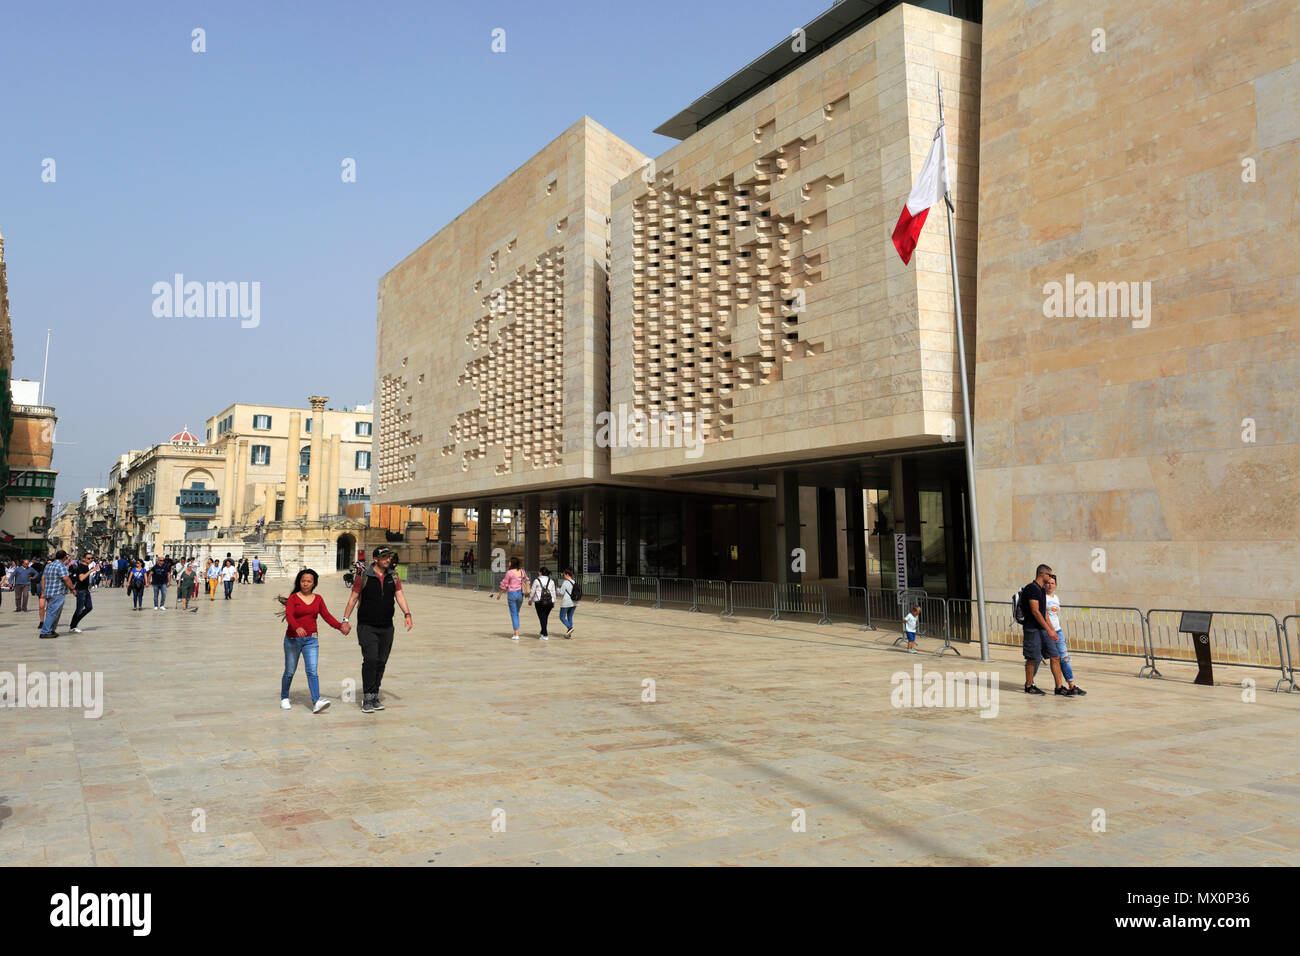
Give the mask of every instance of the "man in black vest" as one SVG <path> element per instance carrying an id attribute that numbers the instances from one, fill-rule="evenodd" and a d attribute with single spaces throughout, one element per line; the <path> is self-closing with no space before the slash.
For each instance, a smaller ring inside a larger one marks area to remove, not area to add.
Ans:
<path id="1" fill-rule="evenodd" d="M 379 547 L 373 553 L 373 564 L 363 572 L 356 575 L 342 622 L 348 624 L 353 608 L 358 605 L 357 634 L 363 657 L 363 714 L 385 709 L 380 699 L 379 690 L 394 638 L 394 605 L 399 605 L 404 613 L 406 629 L 411 631 L 413 623 L 397 574 L 390 569 L 396 553 L 390 548 Z"/>

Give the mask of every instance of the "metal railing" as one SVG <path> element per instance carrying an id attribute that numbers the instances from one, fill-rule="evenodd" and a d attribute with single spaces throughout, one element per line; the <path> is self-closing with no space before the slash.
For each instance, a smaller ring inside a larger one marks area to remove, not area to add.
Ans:
<path id="1" fill-rule="evenodd" d="M 782 615 L 789 617 L 798 614 L 817 615 L 817 625 L 831 624 L 827 612 L 825 592 L 820 584 L 787 583 L 775 584 L 776 611 L 778 618 Z"/>
<path id="2" fill-rule="evenodd" d="M 860 587 L 833 585 L 823 585 L 825 615 L 830 622 L 838 621 L 857 625 L 860 630 L 869 630 L 871 625 L 866 590 Z"/>
<path id="3" fill-rule="evenodd" d="M 726 581 L 706 579 L 698 579 L 694 581 L 695 587 L 695 605 L 690 609 L 694 611 L 717 613 L 721 615 L 729 615 L 729 590 Z"/>
<path id="4" fill-rule="evenodd" d="M 1288 667 L 1287 692 L 1290 693 L 1298 689 L 1295 678 L 1295 670 L 1297 663 L 1300 659 L 1300 615 L 1287 615 L 1281 620 L 1282 634 L 1288 661 Z"/>
<path id="5" fill-rule="evenodd" d="M 876 630 L 881 622 L 892 622 L 901 628 L 902 620 L 913 604 L 918 603 L 927 596 L 923 589 L 907 589 L 900 594 L 897 590 L 870 588 L 866 588 L 869 625 L 870 629 Z"/>
<path id="6" fill-rule="evenodd" d="M 600 574 L 599 594 L 595 603 L 616 602 L 626 604 L 630 603 L 629 598 L 629 579 L 627 575 Z"/>
<path id="7" fill-rule="evenodd" d="M 1280 690 L 1283 684 L 1292 684 L 1291 662 L 1279 622 L 1272 614 L 1257 612 L 1232 612 L 1214 611 L 1208 638 L 1211 663 L 1225 666 L 1280 670 L 1281 676 L 1274 690 Z M 1192 634 L 1180 633 L 1178 629 L 1183 609 L 1152 609 L 1146 614 L 1148 645 L 1149 677 L 1162 676 L 1156 666 L 1156 661 L 1195 664 L 1197 659 Z"/>
<path id="8" fill-rule="evenodd" d="M 635 603 L 648 604 L 653 608 L 661 608 L 659 592 L 659 578 L 644 576 L 627 576 L 627 596 L 624 602 L 625 606 Z"/>
<path id="9" fill-rule="evenodd" d="M 687 578 L 660 578 L 659 583 L 659 600 L 657 606 L 662 607 L 668 605 L 686 606 L 688 610 L 698 610 L 697 581 Z"/>
<path id="10" fill-rule="evenodd" d="M 769 620 L 780 620 L 776 602 L 776 585 L 771 582 L 731 581 L 728 589 L 729 605 L 726 616 L 734 616 L 736 609 L 769 612 Z"/>
<path id="11" fill-rule="evenodd" d="M 1122 606 L 1088 606 L 1062 605 L 1059 610 L 1060 632 L 1063 636 L 1068 653 L 1072 655 L 1076 653 L 1149 658 L 1145 616 L 1138 608 Z"/>

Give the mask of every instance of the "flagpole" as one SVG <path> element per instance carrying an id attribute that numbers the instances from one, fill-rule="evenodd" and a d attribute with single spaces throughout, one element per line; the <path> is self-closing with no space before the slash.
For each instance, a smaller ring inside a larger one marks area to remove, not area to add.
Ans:
<path id="1" fill-rule="evenodd" d="M 950 244 L 950 253 L 955 315 L 955 325 L 960 374 L 964 421 L 964 443 L 970 503 L 977 613 L 982 662 L 990 661 L 987 626 L 975 472 L 974 463 L 973 432 L 957 263 L 953 219 L 954 206 L 946 187 L 944 196 Z M 941 81 L 936 70 L 939 106 L 939 120 L 942 127 L 944 119 Z M 943 166 L 947 166 L 946 146 Z"/>

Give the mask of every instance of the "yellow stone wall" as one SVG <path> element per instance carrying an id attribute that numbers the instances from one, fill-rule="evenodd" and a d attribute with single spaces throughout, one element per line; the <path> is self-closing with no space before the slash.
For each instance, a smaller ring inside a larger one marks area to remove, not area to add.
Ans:
<path id="1" fill-rule="evenodd" d="M 1296 611 L 1300 597 L 1300 319 L 1297 314 L 1300 226 L 1300 10 L 1294 2 L 1159 4 L 1099 0 L 1086 4 L 985 0 L 980 144 L 979 329 L 975 398 L 981 523 L 990 597 L 1003 599 L 1043 561 L 1058 569 L 1065 603 Z M 1148 316 L 1045 316 L 1045 288 L 1076 282 L 1150 282 Z"/>
<path id="2" fill-rule="evenodd" d="M 707 439 L 703 449 L 616 447 L 612 455 L 616 475 L 677 473 L 935 443 L 961 420 L 946 225 L 941 207 L 932 212 L 911 265 L 903 265 L 889 238 L 934 136 L 938 118 L 936 71 L 943 82 L 966 325 L 974 331 L 980 26 L 911 6 L 902 6 L 852 34 L 658 157 L 653 171 L 632 173 L 614 187 L 611 298 L 613 404 L 649 415 L 700 415 Z"/>
<path id="3" fill-rule="evenodd" d="M 609 476 L 608 453 L 595 445 L 595 415 L 608 405 L 605 382 L 608 215 L 611 184 L 641 164 L 645 157 L 585 116 L 554 140 L 384 276 L 380 283 L 375 381 L 378 396 L 375 503 L 414 504 L 452 495 L 555 486 Z"/>

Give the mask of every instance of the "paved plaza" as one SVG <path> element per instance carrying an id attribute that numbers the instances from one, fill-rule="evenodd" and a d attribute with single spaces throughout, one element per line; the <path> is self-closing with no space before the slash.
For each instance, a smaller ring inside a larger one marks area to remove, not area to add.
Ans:
<path id="1" fill-rule="evenodd" d="M 387 710 L 368 716 L 340 697 L 344 680 L 360 681 L 360 656 L 354 637 L 323 633 L 320 674 L 333 708 L 314 717 L 302 669 L 294 683 L 292 711 L 279 708 L 282 632 L 273 597 L 287 582 L 240 587 L 233 602 L 200 600 L 198 613 L 130 611 L 125 591 L 100 591 L 84 632 L 46 641 L 37 640 L 35 616 L 0 607 L 0 671 L 103 672 L 104 703 L 98 720 L 69 708 L 0 709 L 0 865 L 571 864 L 1289 864 L 1300 845 L 1300 778 L 1293 761 L 1300 696 L 1270 693 L 1275 678 L 1258 671 L 1259 695 L 1247 703 L 1239 686 L 1194 687 L 1184 667 L 1163 680 L 1136 680 L 1136 660 L 1076 657 L 1085 699 L 1027 698 L 1017 653 L 997 647 L 993 664 L 930 654 L 906 655 L 885 631 L 582 603 L 574 640 L 537 641 L 532 612 L 525 607 L 525 639 L 512 643 L 506 606 L 476 593 L 408 585 L 416 630 L 398 635 L 384 686 Z M 894 675 L 919 665 L 927 672 L 969 669 L 1000 674 L 996 717 L 982 717 L 978 707 L 897 707 Z M 336 577 L 321 584 L 332 611 L 341 614 L 346 590 Z"/>

